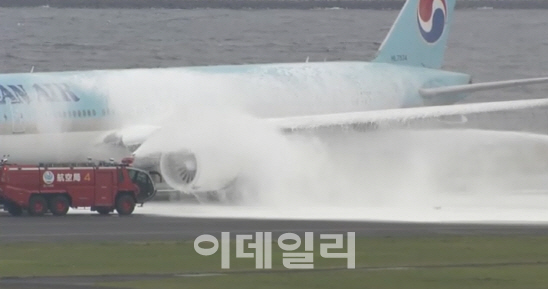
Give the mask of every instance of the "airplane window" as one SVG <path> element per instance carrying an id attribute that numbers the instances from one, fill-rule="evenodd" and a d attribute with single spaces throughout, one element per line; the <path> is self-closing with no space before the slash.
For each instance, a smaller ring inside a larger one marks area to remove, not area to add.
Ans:
<path id="1" fill-rule="evenodd" d="M 78 117 L 81 117 L 81 111 L 79 109 L 78 113 Z"/>
<path id="2" fill-rule="evenodd" d="M 97 111 L 93 110 L 92 111 L 93 116 L 96 116 L 96 112 Z"/>
<path id="3" fill-rule="evenodd" d="M 91 115 L 91 111 L 89 110 L 87 110 L 87 116 L 90 117 Z"/>

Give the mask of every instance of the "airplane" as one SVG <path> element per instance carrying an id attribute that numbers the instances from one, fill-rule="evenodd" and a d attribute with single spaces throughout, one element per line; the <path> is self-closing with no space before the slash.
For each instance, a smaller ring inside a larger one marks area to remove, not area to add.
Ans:
<path id="1" fill-rule="evenodd" d="M 181 147 L 177 150 L 163 151 L 152 154 L 142 153 L 152 137 L 162 129 L 163 122 L 149 116 L 153 115 L 164 120 L 170 115 L 182 115 L 188 112 L 200 113 L 202 109 L 234 109 L 265 121 L 281 131 L 305 131 L 323 127 L 401 122 L 417 119 L 464 115 L 548 106 L 548 98 L 465 104 L 457 104 L 472 92 L 518 86 L 547 83 L 548 77 L 520 79 L 481 83 L 472 83 L 470 74 L 441 70 L 456 0 L 407 0 L 373 60 L 369 62 L 355 61 L 285 63 L 202 66 L 170 68 L 18 73 L 0 75 L 0 153 L 11 155 L 9 160 L 24 162 L 80 160 L 88 156 L 96 145 L 106 145 L 109 157 L 115 154 L 126 155 L 133 153 L 135 166 L 158 170 L 173 187 L 188 193 L 219 190 L 229 185 L 238 176 L 231 172 L 219 175 L 211 173 L 212 164 L 202 162 L 209 155 L 198 148 Z"/>

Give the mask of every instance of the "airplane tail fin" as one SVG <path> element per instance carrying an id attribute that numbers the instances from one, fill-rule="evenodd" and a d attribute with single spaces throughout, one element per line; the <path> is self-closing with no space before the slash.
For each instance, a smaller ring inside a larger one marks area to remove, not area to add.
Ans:
<path id="1" fill-rule="evenodd" d="M 380 62 L 440 69 L 442 65 L 448 37 L 449 28 L 451 24 L 456 0 L 407 0 L 395 22 L 381 46 L 373 62 Z"/>

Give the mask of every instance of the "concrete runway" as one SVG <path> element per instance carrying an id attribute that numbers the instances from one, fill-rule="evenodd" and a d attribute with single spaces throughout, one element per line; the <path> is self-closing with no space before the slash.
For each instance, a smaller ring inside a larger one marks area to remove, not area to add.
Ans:
<path id="1" fill-rule="evenodd" d="M 0 213 L 0 243 L 27 242 L 93 242 L 116 241 L 168 241 L 191 240 L 204 233 L 218 235 L 222 232 L 240 233 L 273 232 L 273 236 L 288 232 L 300 233 L 309 232 L 321 233 L 356 232 L 357 236 L 393 237 L 404 236 L 468 235 L 548 235 L 548 225 L 467 224 L 427 223 L 363 222 L 353 221 L 316 221 L 229 219 L 197 218 L 167 217 L 152 216 L 138 213 L 128 217 L 120 217 L 115 214 L 108 216 L 101 216 L 90 212 L 89 214 L 72 214 L 62 217 L 47 216 L 39 217 L 12 217 L 4 213 Z"/>

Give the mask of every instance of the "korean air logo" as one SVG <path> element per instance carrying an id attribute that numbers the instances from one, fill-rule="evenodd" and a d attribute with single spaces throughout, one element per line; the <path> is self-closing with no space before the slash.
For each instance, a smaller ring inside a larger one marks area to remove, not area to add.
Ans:
<path id="1" fill-rule="evenodd" d="M 45 171 L 43 174 L 43 180 L 45 184 L 52 184 L 54 182 L 55 178 L 54 174 L 50 171 Z"/>
<path id="2" fill-rule="evenodd" d="M 419 0 L 419 6 L 418 4 L 417 14 L 418 24 L 421 35 L 426 42 L 432 44 L 436 43 L 441 37 L 443 33 L 445 27 L 445 23 L 447 18 L 447 6 L 445 0 Z"/>

